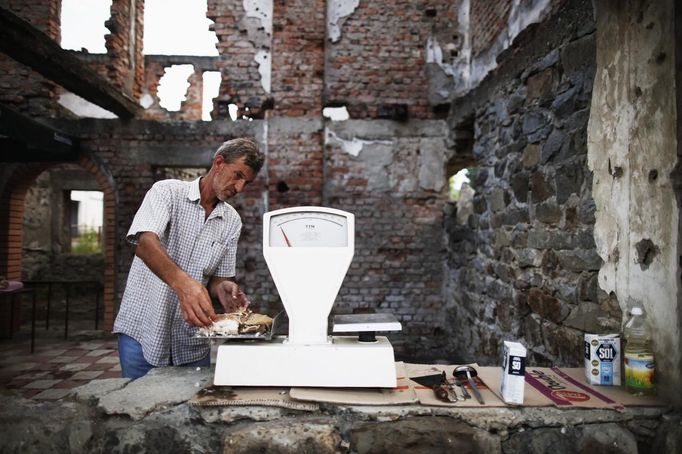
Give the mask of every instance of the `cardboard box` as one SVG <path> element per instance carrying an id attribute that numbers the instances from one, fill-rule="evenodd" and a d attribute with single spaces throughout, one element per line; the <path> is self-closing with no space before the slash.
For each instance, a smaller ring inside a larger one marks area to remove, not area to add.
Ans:
<path id="1" fill-rule="evenodd" d="M 586 381 L 590 384 L 612 386 L 621 386 L 621 340 L 619 334 L 608 334 L 604 335 L 590 334 L 585 334 L 584 338 L 585 370 Z"/>
<path id="2" fill-rule="evenodd" d="M 521 344 L 517 342 L 504 341 L 502 373 L 500 391 L 502 398 L 506 403 L 519 405 L 523 404 L 524 398 L 525 374 L 526 348 Z"/>

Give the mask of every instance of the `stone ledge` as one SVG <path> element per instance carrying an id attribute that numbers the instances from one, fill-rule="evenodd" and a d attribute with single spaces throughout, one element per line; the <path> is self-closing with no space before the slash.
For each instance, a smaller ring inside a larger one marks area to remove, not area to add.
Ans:
<path id="1" fill-rule="evenodd" d="M 450 408 L 415 405 L 397 406 L 356 406 L 323 404 L 317 412 L 300 411 L 271 407 L 197 407 L 186 403 L 197 391 L 210 382 L 213 370 L 208 368 L 158 368 L 142 379 L 130 382 L 124 379 L 99 380 L 74 390 L 71 401 L 45 402 L 29 400 L 8 392 L 0 393 L 0 452 L 146 452 L 167 454 L 171 452 L 309 452 L 324 453 L 417 452 L 451 452 L 455 449 L 471 452 L 511 453 L 540 452 L 575 452 L 583 448 L 595 451 L 633 453 L 654 447 L 663 452 L 676 452 L 682 445 L 682 411 L 660 407 L 633 407 L 621 412 L 604 409 L 560 409 L 552 407 L 490 408 Z"/>

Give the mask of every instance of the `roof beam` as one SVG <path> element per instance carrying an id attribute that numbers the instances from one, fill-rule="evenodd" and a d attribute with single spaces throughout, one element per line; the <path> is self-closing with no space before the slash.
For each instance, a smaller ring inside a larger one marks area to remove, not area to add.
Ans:
<path id="1" fill-rule="evenodd" d="M 80 146 L 79 139 L 68 135 L 44 124 L 38 122 L 11 109 L 4 105 L 0 104 L 0 162 L 33 162 L 37 161 L 50 162 L 62 162 L 76 160 L 79 154 Z"/>
<path id="2" fill-rule="evenodd" d="M 109 81 L 90 68 L 70 52 L 62 49 L 57 43 L 42 32 L 7 9 L 0 7 L 0 50 L 15 60 L 28 66 L 48 79 L 91 102 L 117 115 L 121 118 L 131 118 L 140 112 L 140 107 L 134 99 L 113 86 Z"/>

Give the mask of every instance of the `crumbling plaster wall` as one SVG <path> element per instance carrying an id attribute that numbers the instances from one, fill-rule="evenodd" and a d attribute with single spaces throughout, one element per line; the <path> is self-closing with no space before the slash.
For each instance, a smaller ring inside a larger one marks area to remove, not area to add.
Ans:
<path id="1" fill-rule="evenodd" d="M 673 171 L 678 162 L 678 123 L 680 119 L 675 105 L 679 89 L 676 85 L 675 37 L 675 6 L 673 0 L 659 1 L 631 0 L 626 2 L 606 1 L 596 3 L 597 37 L 597 67 L 588 136 L 589 165 L 594 174 L 593 191 L 596 207 L 595 237 L 598 251 L 604 262 L 599 274 L 599 285 L 604 291 L 615 294 L 624 313 L 637 304 L 642 304 L 653 329 L 657 374 L 663 394 L 674 398 L 679 403 L 682 372 L 682 335 L 680 331 L 679 202 L 673 189 Z"/>
<path id="2" fill-rule="evenodd" d="M 346 105 L 351 118 L 436 118 L 430 98 L 443 90 L 450 91 L 452 83 L 451 76 L 444 74 L 442 67 L 458 56 L 464 39 L 459 26 L 460 1 L 452 2 L 440 0 L 426 4 L 404 0 L 388 2 L 345 2 L 337 1 L 329 3 L 325 76 L 325 105 Z M 437 41 L 446 52 L 439 63 L 434 58 L 427 62 L 427 47 Z M 425 81 L 426 71 L 433 71 L 433 78 L 439 81 L 432 87 Z M 435 97 L 436 104 L 447 101 L 447 94 L 445 99 Z"/>
<path id="3" fill-rule="evenodd" d="M 238 108 L 237 114 L 239 118 L 244 115 L 259 118 L 263 117 L 265 108 L 271 105 L 270 94 L 271 88 L 269 83 L 271 70 L 271 64 L 273 5 L 272 0 L 208 0 L 207 17 L 214 22 L 212 28 L 218 39 L 218 51 L 221 58 L 218 65 L 222 73 L 222 81 L 218 96 L 214 101 L 214 119 L 229 119 L 228 105 L 235 104 Z"/>
<path id="4" fill-rule="evenodd" d="M 193 56 L 178 56 L 146 55 L 145 60 L 145 80 L 142 97 L 140 102 L 145 109 L 143 113 L 143 119 L 162 121 L 201 121 L 203 113 L 203 103 L 212 103 L 212 99 L 204 99 L 203 78 L 205 72 L 220 71 L 220 61 L 219 57 Z M 178 111 L 169 111 L 160 105 L 161 100 L 158 95 L 158 89 L 161 81 L 165 74 L 167 69 L 174 65 L 192 65 L 193 71 L 187 79 L 188 87 L 184 94 L 185 98 L 182 102 Z"/>

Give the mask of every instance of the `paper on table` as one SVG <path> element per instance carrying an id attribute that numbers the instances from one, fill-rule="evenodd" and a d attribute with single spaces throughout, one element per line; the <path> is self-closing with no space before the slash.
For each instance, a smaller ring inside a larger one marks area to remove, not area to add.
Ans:
<path id="1" fill-rule="evenodd" d="M 417 398 L 413 388 L 410 386 L 406 377 L 404 362 L 396 362 L 396 368 L 397 384 L 396 388 L 291 388 L 290 393 L 291 397 L 298 400 L 354 405 L 395 405 L 417 403 Z"/>

